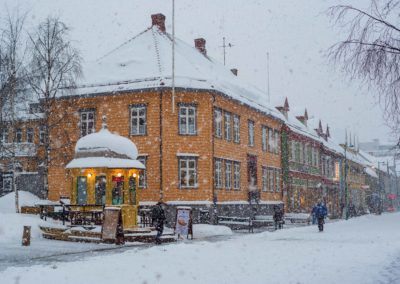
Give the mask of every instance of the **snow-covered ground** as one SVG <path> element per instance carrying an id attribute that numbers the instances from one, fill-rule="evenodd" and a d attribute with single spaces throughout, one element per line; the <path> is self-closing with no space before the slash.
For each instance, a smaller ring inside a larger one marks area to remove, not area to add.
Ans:
<path id="1" fill-rule="evenodd" d="M 231 235 L 227 229 L 218 228 L 219 233 L 231 236 L 215 242 L 203 241 L 187 241 L 167 245 L 132 248 L 115 253 L 104 253 L 98 256 L 72 259 L 67 262 L 56 261 L 42 265 L 10 267 L 0 272 L 1 283 L 49 283 L 49 279 L 54 279 L 58 284 L 67 283 L 139 283 L 314 283 L 400 283 L 399 275 L 400 257 L 400 231 L 399 227 L 400 213 L 377 216 L 369 215 L 354 219 L 327 224 L 325 232 L 319 233 L 315 226 L 310 226 L 285 230 L 247 235 L 239 234 Z M 193 228 L 196 237 L 196 228 L 207 235 L 212 227 L 200 225 Z M 48 245 L 64 243 L 54 242 Z"/>

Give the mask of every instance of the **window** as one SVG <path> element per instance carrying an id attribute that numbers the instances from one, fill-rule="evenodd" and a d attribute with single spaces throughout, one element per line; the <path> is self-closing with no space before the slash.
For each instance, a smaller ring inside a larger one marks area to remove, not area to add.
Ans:
<path id="1" fill-rule="evenodd" d="M 95 132 L 95 111 L 93 110 L 88 110 L 84 111 L 80 111 L 80 123 L 81 133 L 81 137 L 83 137 L 87 135 Z"/>
<path id="2" fill-rule="evenodd" d="M 34 128 L 28 128 L 27 131 L 27 135 L 26 133 L 27 137 L 27 142 L 29 143 L 33 143 L 34 136 L 33 129 Z"/>
<path id="3" fill-rule="evenodd" d="M 254 146 L 254 121 L 249 120 L 248 123 L 248 132 L 249 138 L 248 136 L 249 141 L 248 142 L 249 146 Z"/>
<path id="4" fill-rule="evenodd" d="M 19 128 L 17 130 L 16 128 L 15 137 L 15 142 L 17 143 L 21 143 L 22 141 L 22 130 L 23 129 Z"/>
<path id="5" fill-rule="evenodd" d="M 296 143 L 295 141 L 291 141 L 291 159 L 292 161 L 296 161 Z"/>
<path id="6" fill-rule="evenodd" d="M 280 148 L 280 136 L 279 131 L 275 130 L 274 131 L 274 152 L 275 154 L 279 154 Z"/>
<path id="7" fill-rule="evenodd" d="M 132 105 L 131 108 L 131 135 L 145 135 L 147 130 L 146 105 Z"/>
<path id="8" fill-rule="evenodd" d="M 240 188 L 240 163 L 238 162 L 234 162 L 234 184 L 233 186 L 235 190 L 239 190 Z"/>
<path id="9" fill-rule="evenodd" d="M 268 190 L 268 169 L 264 167 L 262 167 L 262 191 L 264 191 L 264 192 Z"/>
<path id="10" fill-rule="evenodd" d="M 197 186 L 197 158 L 191 157 L 179 157 L 179 182 L 180 188 L 196 188 Z"/>
<path id="11" fill-rule="evenodd" d="M 7 128 L 3 128 L 1 129 L 0 130 L 0 142 L 3 143 L 8 143 L 8 130 Z"/>
<path id="12" fill-rule="evenodd" d="M 224 112 L 224 136 L 227 141 L 231 141 L 232 137 L 232 131 L 231 114 L 228 112 Z"/>
<path id="13" fill-rule="evenodd" d="M 196 107 L 192 105 L 180 105 L 179 110 L 179 134 L 184 135 L 195 135 L 196 133 Z"/>
<path id="14" fill-rule="evenodd" d="M 264 126 L 262 126 L 262 149 L 263 151 L 267 151 L 267 134 L 268 128 Z"/>
<path id="15" fill-rule="evenodd" d="M 3 188 L 3 192 L 8 192 L 13 191 L 13 175 L 11 174 L 3 174 L 2 181 Z"/>
<path id="16" fill-rule="evenodd" d="M 269 128 L 268 128 L 268 151 L 270 152 L 274 152 L 275 147 L 274 142 L 273 129 Z"/>
<path id="17" fill-rule="evenodd" d="M 106 191 L 106 176 L 102 176 L 102 175 L 100 176 L 96 176 L 95 181 L 95 204 L 98 205 L 105 205 Z"/>
<path id="18" fill-rule="evenodd" d="M 138 156 L 137 160 L 141 162 L 146 168 L 146 169 L 142 171 L 143 172 L 139 175 L 139 179 L 138 186 L 140 188 L 146 188 L 147 186 L 147 157 L 145 156 Z"/>
<path id="19" fill-rule="evenodd" d="M 40 144 L 44 144 L 46 139 L 45 140 L 46 134 L 44 125 L 43 127 L 42 125 L 39 129 L 39 140 Z"/>
<path id="20" fill-rule="evenodd" d="M 214 174 L 215 184 L 215 188 L 219 189 L 222 188 L 222 160 L 220 159 L 214 159 Z"/>
<path id="21" fill-rule="evenodd" d="M 236 143 L 240 143 L 240 117 L 238 115 L 234 115 L 233 118 L 233 130 L 234 142 Z"/>
<path id="22" fill-rule="evenodd" d="M 280 184 L 280 171 L 281 170 L 277 169 L 275 171 L 275 190 L 276 192 L 280 192 L 281 185 Z"/>
<path id="23" fill-rule="evenodd" d="M 274 191 L 274 169 L 270 169 L 268 170 L 269 182 L 269 191 L 272 191 L 270 192 Z"/>
<path id="24" fill-rule="evenodd" d="M 214 120 L 215 136 L 219 138 L 223 137 L 222 136 L 222 111 L 219 109 L 215 108 L 214 111 Z"/>
<path id="25" fill-rule="evenodd" d="M 225 161 L 225 188 L 229 190 L 232 189 L 232 161 L 226 160 Z"/>
<path id="26" fill-rule="evenodd" d="M 83 205 L 87 204 L 87 177 L 85 176 L 78 176 L 77 179 L 77 197 L 76 204 L 79 205 Z"/>
<path id="27" fill-rule="evenodd" d="M 296 162 L 300 162 L 300 142 L 294 142 L 295 144 L 295 160 Z"/>

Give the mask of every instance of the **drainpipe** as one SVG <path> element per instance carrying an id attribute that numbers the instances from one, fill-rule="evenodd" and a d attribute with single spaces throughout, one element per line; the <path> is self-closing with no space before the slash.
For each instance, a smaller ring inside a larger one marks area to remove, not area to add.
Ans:
<path id="1" fill-rule="evenodd" d="M 211 177 L 212 195 L 213 201 L 212 199 L 213 205 L 212 220 L 209 220 L 213 222 L 211 223 L 217 224 L 217 215 L 218 217 L 217 210 L 217 206 L 216 202 L 217 198 L 215 188 L 215 183 L 214 170 L 215 172 L 214 166 L 215 146 L 215 139 L 214 135 L 215 131 L 214 114 L 215 100 L 216 100 L 215 95 L 215 93 L 212 93 L 212 107 L 211 111 L 212 117 L 212 131 L 211 135 L 212 147 L 212 155 L 211 159 L 212 165 L 211 169 L 212 169 Z"/>
<path id="2" fill-rule="evenodd" d="M 159 96 L 159 111 L 160 109 L 159 118 L 160 122 L 159 120 L 160 138 L 159 136 L 160 142 L 159 140 L 160 148 L 160 200 L 164 201 L 163 182 L 163 137 L 163 132 L 162 121 L 163 117 L 162 112 L 163 114 L 162 102 L 163 104 L 163 98 L 162 100 L 163 93 L 161 89 Z"/>

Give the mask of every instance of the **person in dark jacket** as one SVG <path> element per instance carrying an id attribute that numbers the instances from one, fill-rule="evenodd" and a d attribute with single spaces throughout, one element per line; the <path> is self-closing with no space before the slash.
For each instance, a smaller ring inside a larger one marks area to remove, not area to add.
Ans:
<path id="1" fill-rule="evenodd" d="M 318 222 L 318 227 L 320 232 L 324 231 L 323 230 L 324 220 L 328 213 L 327 208 L 320 200 L 317 205 L 316 211 L 316 215 Z"/>
<path id="2" fill-rule="evenodd" d="M 274 220 L 275 230 L 280 229 L 282 229 L 283 223 L 283 212 L 280 206 L 275 205 L 274 208 L 274 213 L 273 218 Z"/>
<path id="3" fill-rule="evenodd" d="M 164 227 L 164 223 L 166 219 L 164 210 L 162 206 L 163 206 L 163 202 L 159 202 L 153 207 L 152 212 L 152 220 L 153 226 L 155 226 L 157 233 L 155 239 L 156 244 L 160 244 L 161 242 L 161 238 L 163 231 Z"/>

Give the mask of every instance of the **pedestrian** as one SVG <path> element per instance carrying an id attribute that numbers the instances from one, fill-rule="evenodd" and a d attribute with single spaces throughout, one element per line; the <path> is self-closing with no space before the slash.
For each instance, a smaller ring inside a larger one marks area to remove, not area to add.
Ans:
<path id="1" fill-rule="evenodd" d="M 276 205 L 274 207 L 274 213 L 273 218 L 274 220 L 275 230 L 280 229 L 282 229 L 283 223 L 283 212 L 280 206 Z"/>
<path id="2" fill-rule="evenodd" d="M 320 232 L 324 231 L 323 230 L 324 222 L 326 215 L 327 217 L 328 210 L 327 212 L 327 208 L 320 200 L 317 205 L 316 211 L 316 215 L 318 222 L 318 227 Z"/>
<path id="3" fill-rule="evenodd" d="M 317 222 L 316 212 L 317 208 L 317 204 L 314 204 L 314 205 L 311 212 L 312 222 L 312 223 L 314 226 Z"/>
<path id="4" fill-rule="evenodd" d="M 161 244 L 161 238 L 164 228 L 164 223 L 166 219 L 165 214 L 163 207 L 163 205 L 164 203 L 160 201 L 153 207 L 152 212 L 152 222 L 157 232 L 155 239 L 155 243 L 157 244 Z"/>

